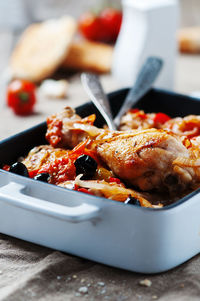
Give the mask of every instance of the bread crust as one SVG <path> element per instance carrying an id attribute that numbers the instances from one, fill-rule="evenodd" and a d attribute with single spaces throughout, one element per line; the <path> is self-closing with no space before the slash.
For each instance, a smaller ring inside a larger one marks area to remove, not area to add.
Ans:
<path id="1" fill-rule="evenodd" d="M 94 42 L 83 40 L 78 40 L 72 42 L 68 53 L 64 61 L 63 60 L 62 68 L 67 69 L 78 70 L 89 71 L 99 73 L 107 73 L 111 70 L 113 50 L 113 46 L 101 43 Z"/>
<path id="2" fill-rule="evenodd" d="M 55 19 L 49 20 L 43 22 L 30 25 L 25 31 L 22 35 L 13 52 L 10 61 L 10 68 L 13 78 L 24 78 L 30 80 L 34 82 L 39 82 L 45 78 L 51 75 L 61 64 L 65 58 L 67 54 L 73 37 L 76 31 L 76 22 L 72 17 L 68 16 L 64 16 L 59 19 Z"/>
<path id="3" fill-rule="evenodd" d="M 179 48 L 180 52 L 185 53 L 197 54 L 200 53 L 200 27 L 187 27 L 189 28 L 184 28 L 179 30 L 178 35 Z"/>

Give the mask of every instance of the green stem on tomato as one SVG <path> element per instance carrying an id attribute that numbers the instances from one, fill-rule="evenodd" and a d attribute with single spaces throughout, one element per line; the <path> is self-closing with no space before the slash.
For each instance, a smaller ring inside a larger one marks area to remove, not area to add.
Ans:
<path id="1" fill-rule="evenodd" d="M 25 92 L 21 92 L 19 93 L 19 97 L 21 101 L 21 102 L 25 103 L 29 101 L 29 93 Z"/>

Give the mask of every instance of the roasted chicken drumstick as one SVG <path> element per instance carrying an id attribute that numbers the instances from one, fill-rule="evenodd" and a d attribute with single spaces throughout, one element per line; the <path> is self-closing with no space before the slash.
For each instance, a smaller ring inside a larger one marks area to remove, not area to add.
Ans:
<path id="1" fill-rule="evenodd" d="M 167 191 L 172 194 L 184 191 L 194 185 L 199 181 L 199 166 L 197 163 L 193 168 L 194 158 L 191 151 L 187 149 L 180 139 L 173 134 L 161 129 L 132 130 L 128 132 L 119 132 L 121 131 L 112 132 L 108 130 L 100 129 L 92 125 L 94 121 L 94 116 L 92 115 L 86 118 L 82 119 L 70 108 L 66 108 L 64 112 L 51 116 L 48 120 L 47 140 L 55 147 L 73 147 L 79 142 L 84 140 L 89 137 L 90 139 L 90 147 L 95 149 L 102 161 L 120 178 L 143 191 L 148 191 L 155 189 L 158 191 Z M 183 162 L 187 162 L 185 165 Z"/>

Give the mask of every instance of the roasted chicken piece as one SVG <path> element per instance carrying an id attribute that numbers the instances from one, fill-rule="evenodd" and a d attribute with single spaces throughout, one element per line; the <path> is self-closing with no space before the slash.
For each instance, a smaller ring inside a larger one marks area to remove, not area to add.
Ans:
<path id="1" fill-rule="evenodd" d="M 120 178 L 143 191 L 148 191 L 154 189 L 161 191 L 167 191 L 173 194 L 184 191 L 199 181 L 197 170 L 198 170 L 200 165 L 193 167 L 194 161 L 196 158 L 192 153 L 181 141 L 178 137 L 163 130 L 149 129 L 140 131 L 136 130 L 125 132 L 112 132 L 108 130 L 99 129 L 87 123 L 86 119 L 76 121 L 73 116 L 74 112 L 71 110 L 72 123 L 69 119 L 67 121 L 60 119 L 62 126 L 60 130 L 63 135 L 59 137 L 57 146 L 61 145 L 67 147 L 75 146 L 76 141 L 84 140 L 88 136 L 91 140 L 89 147 L 94 148 L 102 161 L 106 163 L 113 172 Z M 55 115 L 48 120 L 52 120 L 48 125 L 47 138 L 51 144 L 50 133 L 52 127 L 51 123 L 53 123 L 65 114 Z M 184 159 L 187 164 L 183 165 Z M 90 116 L 87 118 L 90 120 Z M 54 131 L 54 137 L 56 131 Z"/>
<path id="2" fill-rule="evenodd" d="M 148 191 L 153 189 L 160 190 L 167 190 L 172 193 L 176 193 L 185 190 L 190 185 L 198 180 L 195 173 L 195 170 L 189 166 L 185 167 L 173 162 L 178 158 L 187 158 L 187 165 L 190 161 L 191 155 L 187 148 L 182 144 L 180 140 L 173 136 L 162 130 L 148 129 L 149 130 L 135 131 L 127 133 L 119 133 L 117 136 L 106 139 L 103 141 L 97 141 L 97 152 L 105 163 L 106 162 L 110 169 L 118 176 L 129 183 L 139 188 L 144 191 Z"/>
<path id="3" fill-rule="evenodd" d="M 47 128 L 46 138 L 49 143 L 54 147 L 63 147 L 66 145 L 70 148 L 74 147 L 80 142 L 87 138 L 87 133 L 79 128 L 75 129 L 74 125 L 77 124 L 81 125 L 82 124 L 93 125 L 93 124 L 95 120 L 95 116 L 94 114 L 82 119 L 81 117 L 77 115 L 73 109 L 69 107 L 66 107 L 63 111 L 53 115 L 48 118 L 47 117 L 47 122 L 48 130 Z"/>
<path id="4" fill-rule="evenodd" d="M 99 180 L 99 174 L 97 171 L 93 180 L 88 180 L 86 181 L 81 179 L 82 175 L 76 176 L 76 169 L 74 163 L 75 158 L 72 153 L 74 153 L 63 149 L 58 148 L 54 148 L 49 145 L 40 145 L 42 146 L 35 147 L 29 152 L 26 158 L 22 161 L 28 169 L 30 176 L 32 171 L 33 176 L 44 172 L 48 172 L 49 176 L 48 183 L 55 184 L 67 188 L 77 190 L 79 191 L 80 188 L 84 188 L 86 192 L 90 193 L 94 195 L 104 197 L 121 202 L 125 202 L 128 198 L 130 202 L 139 202 L 140 205 L 146 207 L 153 207 L 159 208 L 163 205 L 159 202 L 154 202 L 153 206 L 147 199 L 151 196 L 147 195 L 144 195 L 132 189 L 127 189 L 122 182 L 117 183 L 104 180 Z M 71 160 L 69 160 L 71 154 L 72 156 Z M 105 174 L 105 168 L 99 168 L 103 169 Z M 112 174 L 112 173 L 108 171 L 106 172 Z"/>
<path id="5" fill-rule="evenodd" d="M 65 149 L 55 148 L 50 145 L 39 145 L 41 146 L 34 147 L 23 160 L 22 163 L 25 164 L 29 171 L 38 170 L 44 166 L 44 165 L 54 161 L 57 157 L 58 158 L 62 157 L 67 154 L 67 151 Z"/>

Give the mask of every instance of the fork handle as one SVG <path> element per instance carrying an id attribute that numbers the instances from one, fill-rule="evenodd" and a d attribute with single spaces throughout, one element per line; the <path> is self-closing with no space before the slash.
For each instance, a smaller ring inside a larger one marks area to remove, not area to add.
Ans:
<path id="1" fill-rule="evenodd" d="M 116 130 L 116 127 L 114 123 L 109 103 L 108 99 L 105 93 L 104 92 L 98 76 L 94 74 L 90 73 L 83 73 L 81 76 L 82 83 L 87 93 L 104 118 L 110 130 Z"/>
<path id="2" fill-rule="evenodd" d="M 120 110 L 114 120 L 116 126 L 118 127 L 120 123 L 121 118 L 129 109 L 135 105 L 138 100 L 142 97 L 150 90 L 162 67 L 163 63 L 163 62 L 160 58 L 154 57 L 149 57 L 145 62 L 140 71 L 136 81 L 126 97 L 124 102 Z"/>

